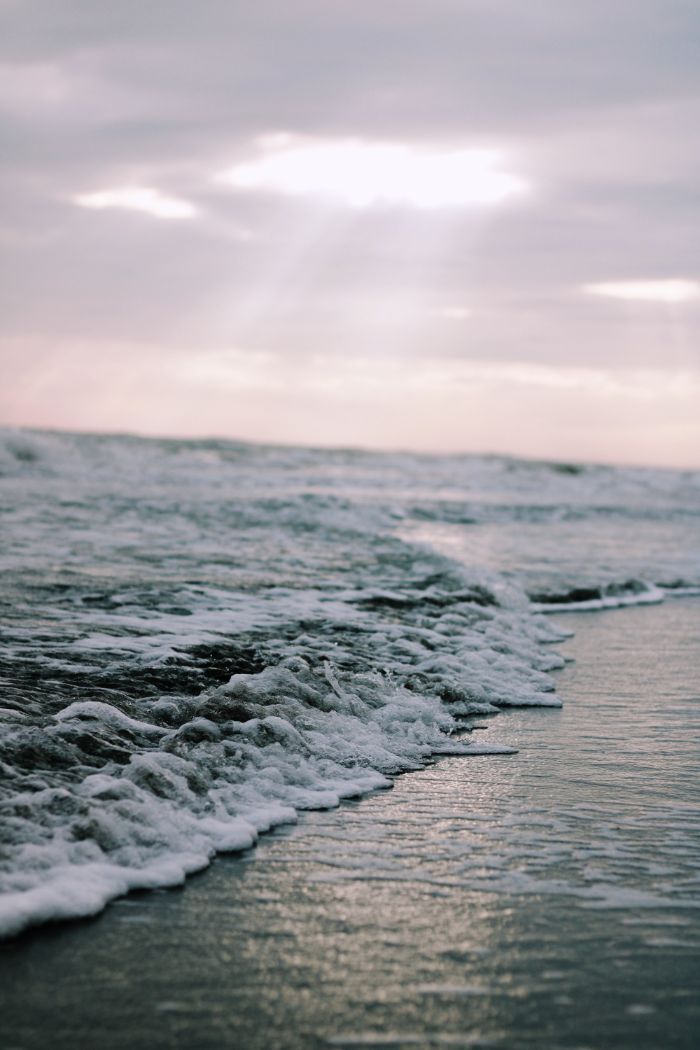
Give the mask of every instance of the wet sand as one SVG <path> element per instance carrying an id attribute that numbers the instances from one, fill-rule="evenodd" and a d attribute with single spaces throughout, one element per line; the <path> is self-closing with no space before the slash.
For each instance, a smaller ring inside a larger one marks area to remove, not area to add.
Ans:
<path id="1" fill-rule="evenodd" d="M 223 858 L 181 890 L 135 895 L 117 902 L 96 920 L 38 930 L 0 948 L 2 1050 L 156 1048 L 280 1048 L 339 1046 L 492 1046 L 517 1048 L 691 1048 L 700 1038 L 700 794 L 699 601 L 680 600 L 659 606 L 560 618 L 577 636 L 561 648 L 577 660 L 558 675 L 564 710 L 514 711 L 480 723 L 479 738 L 520 747 L 516 756 L 451 758 L 397 780 L 395 788 L 334 811 L 308 814 L 296 828 L 275 832 L 247 856 Z"/>

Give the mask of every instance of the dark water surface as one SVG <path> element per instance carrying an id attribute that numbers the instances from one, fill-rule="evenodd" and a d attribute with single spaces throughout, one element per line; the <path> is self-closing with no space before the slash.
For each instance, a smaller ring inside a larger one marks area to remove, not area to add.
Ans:
<path id="1" fill-rule="evenodd" d="M 0 946 L 1 1044 L 4 1050 L 155 1048 L 281 1048 L 339 1046 L 482 1046 L 518 1048 L 692 1048 L 700 1044 L 700 671 L 700 602 L 689 599 L 562 619 L 577 635 L 561 649 L 577 659 L 557 676 L 564 710 L 516 710 L 484 724 L 478 739 L 519 746 L 518 756 L 451 758 L 398 779 L 394 789 L 332 811 L 307 814 L 298 828 L 275 832 L 244 858 L 222 858 L 183 890 L 126 897 L 94 921 L 42 929 Z"/>

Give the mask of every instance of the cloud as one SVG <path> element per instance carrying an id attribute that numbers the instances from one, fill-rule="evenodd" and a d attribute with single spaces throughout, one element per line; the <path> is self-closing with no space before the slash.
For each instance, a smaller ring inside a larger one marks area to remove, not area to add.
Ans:
<path id="1" fill-rule="evenodd" d="M 677 278 L 677 279 L 640 280 L 613 282 L 606 282 L 587 285 L 583 289 L 587 294 L 622 300 L 672 304 L 687 302 L 700 298 L 700 284 L 693 280 Z"/>
<path id="2" fill-rule="evenodd" d="M 73 201 L 79 206 L 91 209 L 101 210 L 113 208 L 144 213 L 160 219 L 175 219 L 192 218 L 197 214 L 197 210 L 192 204 L 185 200 L 165 195 L 158 190 L 151 187 L 125 186 L 74 196 Z"/>
<path id="3" fill-rule="evenodd" d="M 389 205 L 429 209 L 495 205 L 527 190 L 526 180 L 502 170 L 503 159 L 496 151 L 479 149 L 440 150 L 422 145 L 377 142 L 358 139 L 344 140 L 296 141 L 293 136 L 284 135 L 261 141 L 260 155 L 240 162 L 219 177 L 238 191 L 255 189 L 292 196 L 306 196 L 332 200 L 356 208 Z"/>
<path id="4" fill-rule="evenodd" d="M 43 374 L 57 379 L 70 345 L 81 345 L 81 368 L 98 356 L 120 373 L 124 345 L 147 347 L 154 376 L 165 373 L 174 352 L 196 361 L 202 348 L 240 347 L 239 373 L 273 378 L 257 355 L 263 348 L 302 373 L 320 355 L 338 375 L 339 361 L 361 362 L 369 385 L 393 382 L 384 361 L 426 380 L 425 363 L 437 359 L 448 384 L 468 362 L 525 364 L 542 369 L 672 370 L 679 375 L 698 366 L 698 301 L 675 283 L 698 280 L 695 223 L 700 200 L 695 173 L 700 163 L 700 87 L 697 3 L 687 0 L 599 0 L 567 4 L 554 0 L 410 0 L 330 4 L 325 0 L 218 0 L 85 4 L 83 0 L 25 0 L 7 4 L 0 48 L 0 118 L 5 149 L 0 177 L 0 336 L 44 345 Z M 320 388 L 305 390 L 304 418 L 327 413 L 326 441 L 336 422 Z M 341 440 L 369 426 L 370 408 L 359 396 Z M 543 371 L 536 387 L 501 370 L 493 382 L 514 392 L 546 387 Z M 67 399 L 61 425 L 81 424 L 86 402 Z M 236 432 L 236 413 L 227 414 L 222 393 L 217 425 Z M 133 419 L 110 392 L 113 425 Z M 296 418 L 281 392 L 276 419 Z M 107 383 L 90 409 L 98 426 Z M 556 439 L 553 416 L 540 414 L 540 426 Z M 288 140 L 264 138 L 278 128 L 292 129 Z M 526 182 L 533 192 L 506 195 Z M 214 178 L 226 169 L 234 183 Z"/>

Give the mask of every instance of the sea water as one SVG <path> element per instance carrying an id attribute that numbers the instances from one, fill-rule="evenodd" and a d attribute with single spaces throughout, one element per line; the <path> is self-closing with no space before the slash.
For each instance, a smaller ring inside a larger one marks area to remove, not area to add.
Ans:
<path id="1" fill-rule="evenodd" d="M 579 613 L 567 618 L 577 633 L 562 649 L 574 659 L 556 678 L 567 701 L 562 709 L 518 710 L 479 720 L 478 736 L 517 744 L 518 755 L 449 757 L 396 780 L 394 788 L 333 810 L 309 812 L 296 828 L 273 831 L 255 851 L 220 861 L 181 891 L 122 897 L 95 922 L 47 926 L 0 946 L 1 1028 L 7 1050 L 54 1050 L 186 1048 L 201 1050 L 327 1050 L 334 1047 L 492 1047 L 508 1050 L 695 1050 L 699 1030 L 700 918 L 700 684 L 697 661 L 700 601 L 688 599 L 593 615 Z"/>
<path id="2" fill-rule="evenodd" d="M 396 773 L 422 768 L 437 755 L 452 754 L 482 772 L 464 790 L 486 791 L 490 769 L 521 744 L 506 728 L 486 735 L 477 722 L 505 710 L 561 707 L 554 673 L 565 664 L 556 647 L 568 633 L 551 611 L 637 606 L 700 592 L 700 474 L 525 461 L 500 457 L 432 456 L 262 447 L 223 441 L 184 441 L 4 431 L 0 441 L 2 608 L 0 934 L 8 936 L 49 920 L 92 915 L 130 889 L 172 886 L 209 864 L 214 854 L 248 849 L 264 831 L 391 784 Z M 485 892 L 553 893 L 564 878 L 553 851 L 553 868 L 493 868 L 478 854 L 460 862 Z M 604 878 L 581 883 L 574 895 L 595 909 L 616 896 Z M 625 709 L 611 729 L 610 747 L 624 747 L 631 713 Z M 657 888 L 643 885 L 636 900 L 657 900 Z M 658 782 L 666 775 L 661 762 L 653 772 Z"/>

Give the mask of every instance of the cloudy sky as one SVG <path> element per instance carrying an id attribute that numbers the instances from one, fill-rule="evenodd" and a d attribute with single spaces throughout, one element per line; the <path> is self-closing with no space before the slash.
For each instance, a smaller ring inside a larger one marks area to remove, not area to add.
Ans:
<path id="1" fill-rule="evenodd" d="M 185 435 L 217 434 L 264 441 L 520 453 L 534 456 L 700 466 L 700 236 L 700 10 L 696 0 L 221 0 L 0 0 L 0 116 L 3 140 L 0 303 L 0 420 L 5 424 Z"/>

